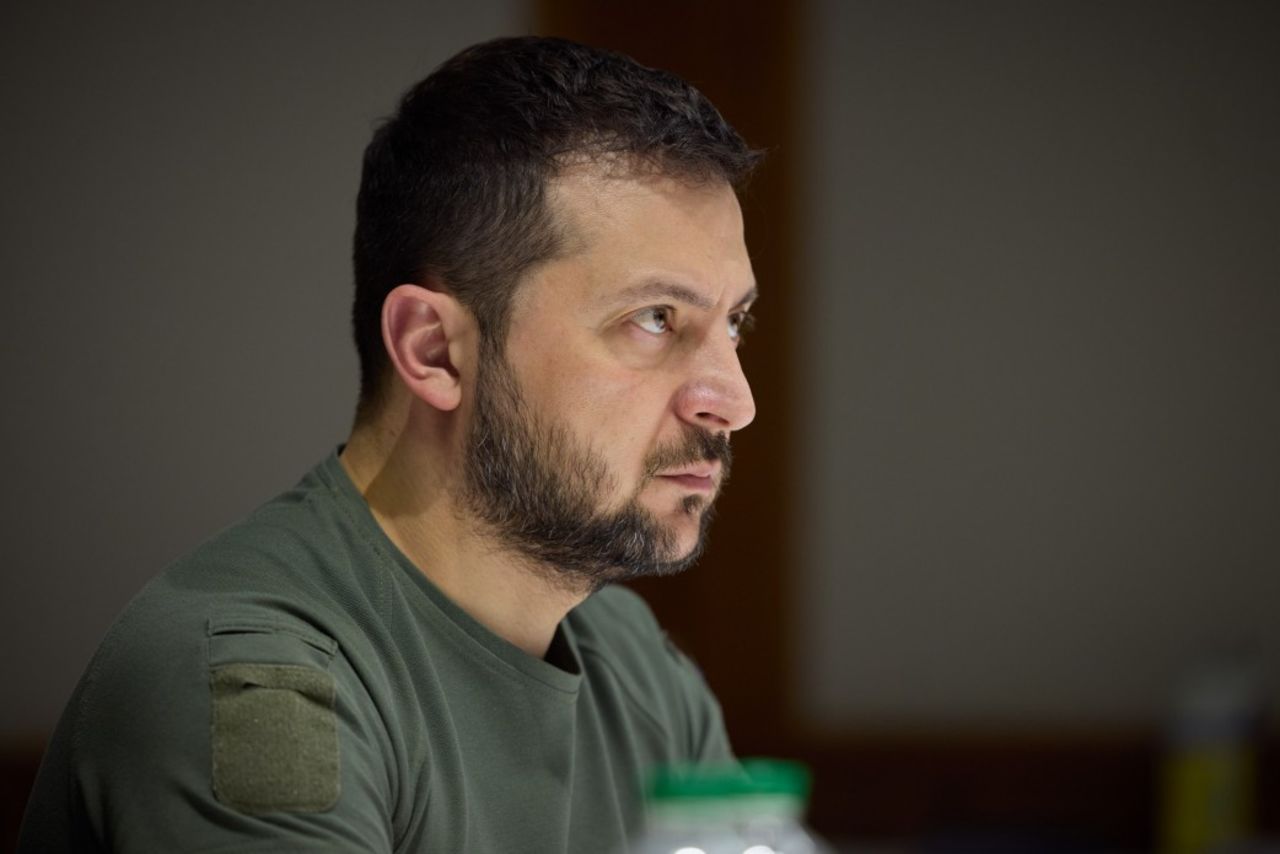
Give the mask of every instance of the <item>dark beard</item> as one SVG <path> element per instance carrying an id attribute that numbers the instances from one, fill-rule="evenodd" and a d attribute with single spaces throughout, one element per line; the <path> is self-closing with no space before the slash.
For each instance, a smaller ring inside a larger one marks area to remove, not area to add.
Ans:
<path id="1" fill-rule="evenodd" d="M 677 555 L 673 536 L 639 501 L 640 490 L 661 471 L 701 461 L 719 461 L 722 466 L 721 484 L 727 480 L 731 459 L 728 437 L 688 425 L 681 440 L 658 448 L 645 461 L 645 475 L 635 493 L 621 509 L 606 513 L 599 509 L 601 497 L 612 493 L 617 485 L 605 460 L 575 440 L 563 427 L 538 421 L 521 395 L 514 374 L 502 355 L 482 354 L 477 386 L 474 421 L 466 442 L 466 507 L 498 540 L 502 546 L 528 561 L 549 578 L 576 591 L 597 589 L 613 581 L 678 573 L 693 564 L 703 551 L 714 510 L 710 498 L 689 494 L 680 502 L 684 514 L 701 514 L 698 540 L 689 554 Z"/>

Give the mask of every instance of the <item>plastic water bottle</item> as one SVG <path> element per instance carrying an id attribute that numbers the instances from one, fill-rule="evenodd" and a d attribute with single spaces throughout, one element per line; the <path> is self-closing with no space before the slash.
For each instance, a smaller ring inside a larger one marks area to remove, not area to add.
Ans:
<path id="1" fill-rule="evenodd" d="M 828 850 L 801 824 L 811 781 L 806 767 L 794 762 L 757 759 L 726 767 L 680 767 L 660 769 L 652 778 L 646 802 L 646 829 L 631 847 L 632 854 L 825 854 Z"/>

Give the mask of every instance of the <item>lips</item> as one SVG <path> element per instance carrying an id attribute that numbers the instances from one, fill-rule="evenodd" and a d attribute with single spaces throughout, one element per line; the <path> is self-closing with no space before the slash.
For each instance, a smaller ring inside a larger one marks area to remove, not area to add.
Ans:
<path id="1" fill-rule="evenodd" d="M 712 491 L 715 487 L 720 468 L 718 464 L 709 464 L 703 463 L 662 473 L 658 476 L 664 480 L 677 484 L 685 488 L 696 491 Z"/>
<path id="2" fill-rule="evenodd" d="M 704 463 L 664 472 L 660 475 L 666 477 L 690 477 L 710 479 L 714 479 L 719 469 L 719 465 L 715 463 Z"/>

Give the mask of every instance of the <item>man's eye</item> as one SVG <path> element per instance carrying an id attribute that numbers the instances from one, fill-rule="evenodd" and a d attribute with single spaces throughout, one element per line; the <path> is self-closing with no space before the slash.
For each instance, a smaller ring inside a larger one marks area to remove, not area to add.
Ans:
<path id="1" fill-rule="evenodd" d="M 745 311 L 730 315 L 729 322 L 730 338 L 736 342 L 740 342 L 743 335 L 751 330 L 755 324 L 755 319 L 753 315 Z"/>
<path id="2" fill-rule="evenodd" d="M 643 310 L 633 315 L 633 320 L 639 327 L 652 334 L 657 335 L 665 334 L 670 328 L 670 310 L 664 307 L 651 307 Z"/>

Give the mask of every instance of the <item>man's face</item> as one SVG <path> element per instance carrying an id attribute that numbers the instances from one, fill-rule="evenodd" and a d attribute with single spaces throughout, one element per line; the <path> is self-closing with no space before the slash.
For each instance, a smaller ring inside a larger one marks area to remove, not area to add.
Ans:
<path id="1" fill-rule="evenodd" d="M 690 564 L 701 551 L 714 499 L 729 472 L 729 434 L 753 420 L 755 407 L 738 359 L 737 346 L 755 290 L 736 197 L 726 184 L 694 188 L 670 179 L 608 177 L 580 168 L 551 183 L 550 204 L 568 233 L 569 252 L 537 268 L 516 291 L 504 355 L 482 355 L 468 438 L 467 473 L 469 508 L 509 547 L 578 587 L 632 576 L 675 572 Z"/>

